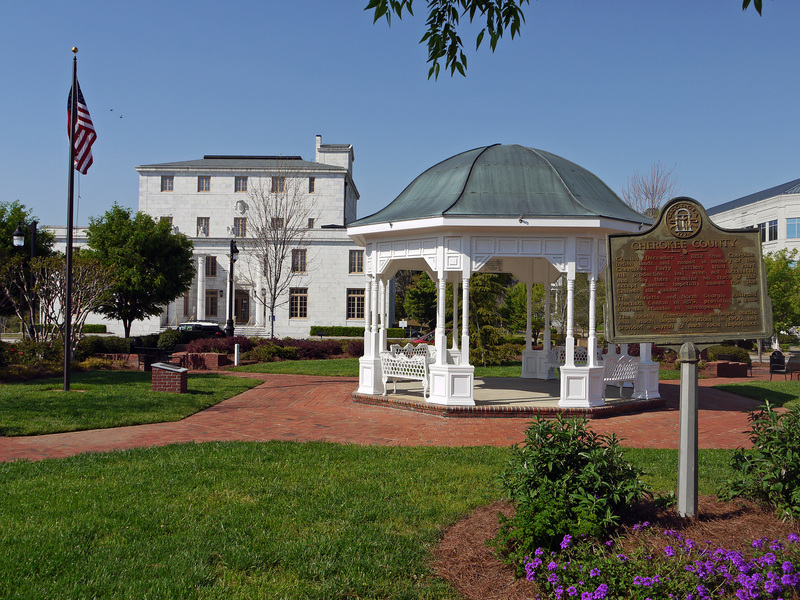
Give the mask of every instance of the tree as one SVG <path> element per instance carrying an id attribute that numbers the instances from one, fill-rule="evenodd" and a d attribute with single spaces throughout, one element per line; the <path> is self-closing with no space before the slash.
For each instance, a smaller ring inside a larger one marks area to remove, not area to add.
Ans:
<path id="1" fill-rule="evenodd" d="M 31 238 L 28 225 L 36 219 L 31 211 L 18 201 L 12 202 L 0 202 L 0 265 L 8 264 L 14 256 L 22 257 L 27 270 L 28 259 L 31 255 Z M 53 254 L 52 248 L 54 240 L 53 236 L 48 232 L 43 230 L 37 230 L 36 249 L 35 256 L 49 256 Z M 25 234 L 25 245 L 20 248 L 13 247 L 12 234 L 21 222 Z M 14 310 L 10 297 L 0 292 L 0 314 L 11 314 Z"/>
<path id="2" fill-rule="evenodd" d="M 527 327 L 527 296 L 526 283 L 518 283 L 506 292 L 504 303 L 499 309 L 506 328 L 513 333 L 521 330 L 525 331 Z M 532 330 L 532 338 L 535 342 L 544 325 L 544 289 L 542 284 L 533 284 L 532 289 L 531 316 Z"/>
<path id="3" fill-rule="evenodd" d="M 640 213 L 653 218 L 657 217 L 663 204 L 674 196 L 677 186 L 677 178 L 674 173 L 676 166 L 669 169 L 659 162 L 652 165 L 648 173 L 641 174 L 635 170 L 633 176 L 629 178 L 626 187 L 622 189 L 622 199 L 632 208 Z"/>
<path id="4" fill-rule="evenodd" d="M 315 201 L 308 191 L 308 175 L 294 170 L 288 164 L 278 168 L 271 177 L 262 179 L 251 178 L 252 183 L 249 187 L 247 205 L 241 207 L 242 212 L 248 214 L 248 237 L 244 242 L 250 254 L 249 268 L 241 270 L 242 276 L 256 290 L 260 281 L 264 281 L 265 297 L 255 293 L 257 300 L 266 306 L 270 315 L 270 337 L 274 337 L 274 316 L 277 308 L 289 302 L 289 291 L 298 277 L 307 272 L 313 263 L 313 258 L 308 256 L 309 221 L 317 218 Z"/>
<path id="5" fill-rule="evenodd" d="M 41 313 L 41 326 L 33 329 L 34 341 L 47 342 L 57 339 L 63 340 L 65 331 L 66 284 L 66 260 L 64 255 L 33 258 L 28 265 L 21 257 L 14 257 L 0 268 L 0 289 L 12 299 L 14 311 L 20 319 L 31 318 L 37 308 Z M 96 259 L 79 252 L 74 257 L 72 267 L 72 286 L 71 290 L 72 310 L 71 323 L 75 331 L 80 331 L 89 314 L 99 308 L 113 282 L 113 276 L 111 268 L 102 264 Z M 71 336 L 71 352 L 75 349 L 79 336 Z"/>
<path id="6" fill-rule="evenodd" d="M 521 26 L 525 19 L 522 9 L 522 4 L 529 4 L 529 0 L 427 0 L 428 17 L 426 23 L 428 29 L 419 43 L 427 43 L 429 70 L 428 77 L 438 78 L 441 58 L 445 60 L 445 69 L 450 71 L 451 77 L 457 71 L 464 77 L 467 66 L 467 60 L 463 50 L 463 43 L 458 32 L 461 19 L 466 17 L 470 25 L 476 21 L 485 21 L 485 26 L 479 30 L 476 39 L 476 49 L 479 49 L 487 33 L 492 52 L 496 49 L 497 44 L 506 31 L 513 38 L 520 34 Z M 402 19 L 404 10 L 413 17 L 413 0 L 370 0 L 364 10 L 373 10 L 373 23 L 384 17 L 389 25 L 393 14 Z M 762 11 L 762 0 L 751 0 L 759 15 Z M 750 0 L 743 0 L 742 8 L 746 11 L 750 4 Z"/>
<path id="7" fill-rule="evenodd" d="M 434 326 L 436 322 L 437 312 L 437 292 L 436 283 L 430 279 L 426 272 L 413 274 L 411 285 L 405 289 L 405 300 L 404 305 L 406 313 L 408 317 L 415 320 L 419 323 Z"/>
<path id="8" fill-rule="evenodd" d="M 92 251 L 88 254 L 114 270 L 115 281 L 109 290 L 109 295 L 99 308 L 100 312 L 111 318 L 122 320 L 125 337 L 129 337 L 132 322 L 160 314 L 164 306 L 177 298 L 189 289 L 195 274 L 195 269 L 192 258 L 192 242 L 183 234 L 173 232 L 167 220 L 157 222 L 147 214 L 139 212 L 132 216 L 131 209 L 115 205 L 99 219 L 91 218 L 87 234 L 88 244 Z"/>
<path id="9" fill-rule="evenodd" d="M 773 323 L 777 332 L 786 331 L 800 323 L 800 266 L 798 266 L 798 249 L 783 249 L 776 252 L 768 253 L 764 258 L 766 273 L 768 292 L 772 305 Z"/>

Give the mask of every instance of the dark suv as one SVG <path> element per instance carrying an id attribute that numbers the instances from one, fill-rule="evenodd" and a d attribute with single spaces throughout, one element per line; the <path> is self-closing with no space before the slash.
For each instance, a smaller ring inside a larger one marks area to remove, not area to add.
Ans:
<path id="1" fill-rule="evenodd" d="M 213 322 L 195 321 L 197 322 L 192 322 L 182 323 L 178 325 L 177 330 L 183 332 L 189 333 L 191 338 L 222 337 L 226 337 L 224 332 L 217 323 Z"/>

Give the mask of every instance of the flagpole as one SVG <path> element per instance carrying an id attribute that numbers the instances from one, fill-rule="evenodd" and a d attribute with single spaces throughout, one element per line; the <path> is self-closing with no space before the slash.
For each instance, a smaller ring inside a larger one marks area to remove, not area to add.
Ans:
<path id="1" fill-rule="evenodd" d="M 74 194 L 74 183 L 75 133 L 77 125 L 77 102 L 78 98 L 77 83 L 77 48 L 73 46 L 73 70 L 70 109 L 69 160 L 68 193 L 67 235 L 66 252 L 66 281 L 65 304 L 64 345 L 63 391 L 70 391 L 71 343 L 71 321 L 72 303 L 71 299 L 72 283 L 73 218 Z"/>

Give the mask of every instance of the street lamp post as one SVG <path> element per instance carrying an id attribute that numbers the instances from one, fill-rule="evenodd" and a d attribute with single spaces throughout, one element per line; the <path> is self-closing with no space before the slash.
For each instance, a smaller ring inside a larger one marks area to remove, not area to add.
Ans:
<path id="1" fill-rule="evenodd" d="M 234 292 L 233 285 L 233 279 L 234 263 L 237 261 L 239 252 L 235 240 L 231 240 L 230 245 L 229 279 L 228 308 L 228 316 L 225 331 L 227 337 L 233 337 L 234 332 L 233 317 Z"/>
<path id="2" fill-rule="evenodd" d="M 25 235 L 23 227 L 24 223 L 20 220 L 16 229 L 12 235 L 12 242 L 14 247 L 20 248 L 24 246 L 25 239 Z M 38 222 L 34 220 L 27 226 L 31 234 L 31 259 L 35 259 L 36 255 L 37 229 Z M 35 326 L 36 302 L 34 297 L 32 301 L 33 303 L 32 320 L 28 328 L 29 337 L 35 340 Z M 30 282 L 30 286 L 29 290 L 33 290 L 35 283 L 33 269 L 31 263 Z"/>

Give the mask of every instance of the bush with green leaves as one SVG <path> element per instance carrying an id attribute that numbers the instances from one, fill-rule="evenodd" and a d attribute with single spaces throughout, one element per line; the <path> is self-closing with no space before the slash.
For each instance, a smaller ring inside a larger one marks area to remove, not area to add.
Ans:
<path id="1" fill-rule="evenodd" d="M 715 345 L 710 347 L 706 350 L 708 361 L 727 360 L 731 360 L 731 358 L 721 358 L 724 357 L 735 357 L 736 362 L 751 364 L 751 359 L 748 351 L 743 348 L 731 345 Z"/>
<path id="2" fill-rule="evenodd" d="M 83 324 L 81 331 L 84 334 L 97 334 L 101 333 L 103 334 L 107 333 L 107 326 L 104 324 Z"/>
<path id="3" fill-rule="evenodd" d="M 509 518 L 500 515 L 501 528 L 493 544 L 509 562 L 518 566 L 539 547 L 556 549 L 565 535 L 579 536 L 584 534 L 596 538 L 608 533 L 620 523 L 620 515 L 632 504 L 651 496 L 650 487 L 640 480 L 642 472 L 625 460 L 619 441 L 614 434 L 602 435 L 589 430 L 585 418 L 565 418 L 560 415 L 555 419 L 536 418 L 527 429 L 525 442 L 512 446 L 512 457 L 504 471 L 498 477 L 503 494 L 514 504 L 515 514 Z"/>
<path id="4" fill-rule="evenodd" d="M 171 329 L 167 329 L 158 336 L 157 347 L 160 349 L 168 351 L 173 351 L 178 343 L 184 343 L 184 337 L 181 331 Z"/>
<path id="5" fill-rule="evenodd" d="M 130 338 L 124 338 L 113 336 L 86 336 L 79 341 L 76 347 L 75 358 L 78 361 L 82 361 L 89 357 L 104 354 L 126 354 L 130 352 L 131 345 L 133 340 Z"/>
<path id="6" fill-rule="evenodd" d="M 727 500 L 740 496 L 772 505 L 781 519 L 800 519 L 800 407 L 794 407 L 786 411 L 778 412 L 768 403 L 750 414 L 749 436 L 754 445 L 752 449 L 737 449 L 731 460 L 731 465 L 735 472 L 734 478 L 728 481 L 720 496 Z"/>
<path id="7" fill-rule="evenodd" d="M 63 363 L 63 348 L 61 344 L 57 339 L 50 342 L 39 342 L 29 339 L 25 339 L 14 346 L 14 363 L 20 365 L 34 366 L 39 365 L 53 365 L 57 366 Z"/>
<path id="8" fill-rule="evenodd" d="M 289 360 L 297 360 L 297 348 L 288 346 L 282 347 L 266 340 L 255 346 L 246 354 L 246 358 L 250 360 L 255 360 L 259 362 L 271 362 L 278 359 Z"/>

